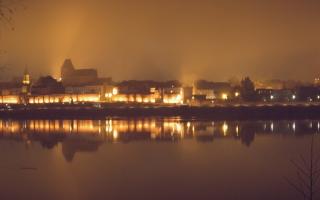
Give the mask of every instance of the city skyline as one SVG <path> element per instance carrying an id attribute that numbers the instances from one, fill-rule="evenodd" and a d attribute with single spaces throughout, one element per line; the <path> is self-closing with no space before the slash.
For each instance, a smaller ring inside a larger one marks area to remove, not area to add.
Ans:
<path id="1" fill-rule="evenodd" d="M 94 199 L 123 200 L 150 199 L 154 200 L 207 199 L 233 200 L 237 199 L 282 200 L 319 199 L 320 193 L 320 0 L 314 0 L 0 0 L 0 156 L 2 160 L 0 167 L 0 199 L 89 200 Z"/>

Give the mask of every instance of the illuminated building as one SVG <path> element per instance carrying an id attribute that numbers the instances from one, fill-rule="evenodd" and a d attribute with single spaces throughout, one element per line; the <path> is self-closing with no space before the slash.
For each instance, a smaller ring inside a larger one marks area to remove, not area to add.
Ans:
<path id="1" fill-rule="evenodd" d="M 6 95 L 4 96 L 0 96 L 0 103 L 5 104 L 16 104 L 20 103 L 20 96 L 16 95 Z"/>
<path id="2" fill-rule="evenodd" d="M 153 81 L 124 81 L 119 83 L 112 93 L 113 94 L 106 94 L 107 97 L 111 96 L 113 102 L 122 102 L 143 103 L 157 103 L 174 104 L 178 104 L 183 103 L 184 97 L 183 89 L 178 81 L 157 82 Z"/>
<path id="3" fill-rule="evenodd" d="M 193 89 L 193 95 L 196 97 L 206 96 L 205 97 L 206 100 L 213 100 L 217 99 L 224 100 L 228 99 L 229 95 L 230 97 L 231 95 L 232 88 L 230 84 L 226 82 L 212 82 L 204 80 L 198 80 L 196 81 L 195 81 Z"/>
<path id="4" fill-rule="evenodd" d="M 0 87 L 1 95 L 5 95 L 3 96 L 10 95 L 19 95 L 21 94 L 22 84 L 21 80 L 18 82 L 14 81 L 10 82 L 2 82 L 0 83 Z"/>
<path id="5" fill-rule="evenodd" d="M 98 74 L 96 69 L 75 69 L 74 65 L 70 59 L 66 59 L 63 64 L 61 68 L 61 77 L 62 83 L 65 88 L 65 94 L 72 94 L 79 95 L 88 94 L 84 96 L 96 95 L 95 96 L 99 95 L 100 97 L 99 101 L 106 101 L 110 102 L 113 94 L 112 89 L 113 89 L 112 82 L 111 78 L 98 78 Z M 95 97 L 91 99 L 96 99 Z"/>
<path id="6" fill-rule="evenodd" d="M 47 95 L 32 95 L 28 97 L 29 100 L 27 101 L 31 104 L 41 104 L 60 103 L 69 103 L 88 102 L 100 102 L 100 98 L 101 98 L 99 94 L 51 94 Z"/>
<path id="7" fill-rule="evenodd" d="M 27 67 L 24 72 L 23 78 L 22 81 L 22 86 L 21 91 L 22 95 L 24 95 L 23 99 L 25 100 L 23 101 L 26 101 L 26 97 L 25 96 L 30 94 L 31 84 L 30 76 L 28 72 Z"/>
<path id="8" fill-rule="evenodd" d="M 113 95 L 113 91 L 114 87 L 110 85 L 98 84 L 87 84 L 89 85 L 77 86 L 69 86 L 65 87 L 65 93 L 67 94 L 82 95 L 86 94 L 89 95 L 96 95 L 100 96 L 99 102 L 100 101 L 105 101 L 110 102 L 111 100 Z"/>
<path id="9" fill-rule="evenodd" d="M 29 73 L 28 72 L 27 67 L 24 72 L 22 83 L 25 85 L 30 85 L 31 84 L 30 77 Z"/>
<path id="10" fill-rule="evenodd" d="M 63 84 L 65 87 L 70 86 L 75 86 L 94 85 L 98 85 L 109 84 L 112 82 L 111 78 L 100 78 L 98 77 L 98 73 L 96 69 L 87 68 L 83 69 L 75 69 L 75 68 L 71 60 L 72 59 L 66 59 L 63 64 L 61 68 L 61 80 Z"/>

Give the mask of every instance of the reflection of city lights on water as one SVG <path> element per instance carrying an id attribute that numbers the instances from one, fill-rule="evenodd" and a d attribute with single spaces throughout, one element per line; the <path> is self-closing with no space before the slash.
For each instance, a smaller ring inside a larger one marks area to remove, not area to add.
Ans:
<path id="1" fill-rule="evenodd" d="M 238 137 L 239 135 L 239 126 L 237 124 L 236 129 L 236 133 Z"/>
<path id="2" fill-rule="evenodd" d="M 195 138 L 199 136 L 201 140 L 209 135 L 214 137 L 229 136 L 239 139 L 239 137 L 246 128 L 246 124 L 238 121 L 229 123 L 226 121 L 212 123 L 212 121 L 207 121 L 203 122 L 199 121 L 184 121 L 173 119 L 163 119 L 159 120 L 150 118 L 145 119 L 108 119 L 100 121 L 98 120 L 38 120 L 18 121 L 0 120 L 0 134 L 21 134 L 25 142 L 30 136 L 29 134 L 37 133 L 46 134 L 64 134 L 68 137 L 69 134 L 76 135 L 86 135 L 97 136 L 99 140 L 103 140 L 116 143 L 122 141 L 143 139 L 144 140 L 180 139 L 185 138 Z M 289 132 L 293 134 L 298 131 L 304 134 L 309 133 L 312 127 L 314 132 L 320 133 L 320 121 L 274 121 L 259 121 L 257 126 L 254 127 L 258 133 L 263 134 L 272 134 L 270 133 L 284 134 Z M 100 137 L 102 133 L 104 137 Z"/>
<path id="3" fill-rule="evenodd" d="M 296 131 L 296 126 L 295 121 L 292 125 L 293 132 L 294 131 Z"/>
<path id="4" fill-rule="evenodd" d="M 176 129 L 178 133 L 181 133 L 182 132 L 182 128 L 181 124 L 177 123 L 176 124 Z"/>
<path id="5" fill-rule="evenodd" d="M 106 125 L 105 129 L 106 133 L 111 133 L 113 129 L 112 124 L 112 120 L 106 120 Z"/>
<path id="6" fill-rule="evenodd" d="M 113 133 L 113 138 L 114 140 L 118 139 L 119 135 L 117 130 L 114 130 Z"/>
<path id="7" fill-rule="evenodd" d="M 223 133 L 225 137 L 227 134 L 228 129 L 228 125 L 226 123 L 225 121 L 222 127 Z"/>

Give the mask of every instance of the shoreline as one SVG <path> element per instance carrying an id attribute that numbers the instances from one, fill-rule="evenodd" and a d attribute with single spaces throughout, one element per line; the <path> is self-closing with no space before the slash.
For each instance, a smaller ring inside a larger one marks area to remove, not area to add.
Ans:
<path id="1" fill-rule="evenodd" d="M 104 119 L 110 117 L 132 118 L 155 117 L 178 117 L 182 119 L 202 119 L 225 120 L 248 120 L 289 119 L 320 119 L 320 105 L 281 105 L 245 106 L 223 106 L 207 107 L 185 106 L 145 106 L 122 105 L 104 105 L 100 106 L 96 104 L 79 104 L 77 105 L 40 105 L 34 106 L 12 105 L 1 107 L 0 112 L 0 118 L 11 119 Z"/>

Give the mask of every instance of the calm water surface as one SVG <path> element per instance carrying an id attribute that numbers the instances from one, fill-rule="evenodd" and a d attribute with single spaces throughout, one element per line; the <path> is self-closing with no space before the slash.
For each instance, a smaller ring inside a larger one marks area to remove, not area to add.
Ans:
<path id="1" fill-rule="evenodd" d="M 113 118 L 102 120 L 28 120 L 23 121 L 5 120 L 0 120 L 0 199 L 84 199 L 224 199 L 228 200 L 239 199 L 260 199 L 264 200 L 277 199 L 301 199 L 294 189 L 285 181 L 284 177 L 296 179 L 296 172 L 289 159 L 298 159 L 300 155 L 308 155 L 311 138 L 314 134 L 317 152 L 320 152 L 320 120 L 286 121 L 216 121 L 184 120 L 176 118 L 120 119 Z"/>

